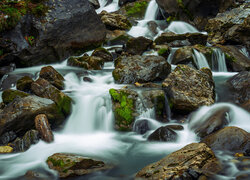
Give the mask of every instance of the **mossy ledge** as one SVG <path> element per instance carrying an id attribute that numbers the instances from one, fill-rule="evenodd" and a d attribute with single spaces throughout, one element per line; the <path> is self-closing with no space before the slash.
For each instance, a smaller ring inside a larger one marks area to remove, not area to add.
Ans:
<path id="1" fill-rule="evenodd" d="M 127 5 L 125 9 L 126 9 L 126 13 L 128 17 L 143 17 L 146 11 L 148 4 L 148 2 L 146 1 L 138 1 L 140 2 L 136 2 L 132 5 L 134 6 Z"/>

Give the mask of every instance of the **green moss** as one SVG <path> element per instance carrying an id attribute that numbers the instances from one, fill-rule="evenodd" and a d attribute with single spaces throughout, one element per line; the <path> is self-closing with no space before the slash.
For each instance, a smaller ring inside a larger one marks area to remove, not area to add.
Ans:
<path id="1" fill-rule="evenodd" d="M 47 160 L 48 163 L 50 161 L 53 165 L 54 166 L 61 167 L 59 168 L 64 168 L 65 164 L 63 160 L 61 159 L 57 160 L 51 157 L 50 156 Z"/>
<path id="2" fill-rule="evenodd" d="M 158 50 L 158 55 L 165 57 L 167 57 L 169 53 L 169 50 L 166 48 L 160 48 L 162 49 Z"/>
<path id="3" fill-rule="evenodd" d="M 169 25 L 172 21 L 176 21 L 177 19 L 177 17 L 175 16 L 169 16 L 166 20 Z"/>
<path id="4" fill-rule="evenodd" d="M 118 71 L 116 70 L 115 69 L 112 73 L 112 75 L 115 81 L 119 81 L 121 78 L 121 77 Z"/>
<path id="5" fill-rule="evenodd" d="M 130 98 L 129 99 L 129 94 L 122 90 L 120 90 L 110 89 L 109 92 L 113 101 L 114 101 L 115 105 L 114 104 L 114 109 L 116 120 L 116 124 L 119 128 L 121 130 L 128 130 L 130 125 L 131 125 L 134 120 L 134 115 L 133 117 L 134 109 L 134 100 Z"/>
<path id="6" fill-rule="evenodd" d="M 127 16 L 134 17 L 143 17 L 145 13 L 146 9 L 148 5 L 148 2 L 146 1 L 139 1 L 141 2 L 136 2 L 132 5 L 128 5 L 125 7 Z"/>
<path id="7" fill-rule="evenodd" d="M 227 53 L 223 53 L 225 54 L 225 59 L 228 61 L 233 62 L 237 62 L 237 59 L 236 58 L 232 56 Z"/>
<path id="8" fill-rule="evenodd" d="M 15 98 L 20 97 L 25 97 L 29 95 L 30 94 L 21 91 L 9 89 L 7 90 L 5 90 L 2 94 L 2 99 L 5 104 L 7 104 L 13 101 Z"/>

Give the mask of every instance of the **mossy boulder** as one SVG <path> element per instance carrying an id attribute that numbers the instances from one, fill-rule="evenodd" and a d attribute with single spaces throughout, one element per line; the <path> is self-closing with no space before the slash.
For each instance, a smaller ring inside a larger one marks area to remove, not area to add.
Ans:
<path id="1" fill-rule="evenodd" d="M 129 17 L 133 17 L 140 18 L 144 16 L 148 5 L 148 1 L 139 1 L 129 4 L 128 3 L 125 7 L 126 11 L 126 15 Z"/>
<path id="2" fill-rule="evenodd" d="M 60 178 L 65 178 L 75 176 L 80 176 L 85 175 L 99 171 L 110 169 L 110 166 L 106 166 L 104 162 L 95 160 L 78 155 L 72 154 L 60 153 L 56 153 L 48 157 L 46 163 L 48 164 L 49 168 L 54 170 L 58 172 Z"/>
<path id="3" fill-rule="evenodd" d="M 15 98 L 20 97 L 25 97 L 29 96 L 29 94 L 22 91 L 16 90 L 8 89 L 4 91 L 3 90 L 2 97 L 3 103 L 8 104 L 12 102 Z"/>
<path id="4" fill-rule="evenodd" d="M 109 13 L 105 11 L 103 11 L 99 14 L 100 16 L 102 21 L 105 25 L 107 29 L 112 30 L 118 29 L 121 30 L 129 30 L 132 26 L 132 25 L 128 19 L 124 16 L 120 14 L 114 13 Z"/>
<path id="5" fill-rule="evenodd" d="M 127 43 L 126 44 L 126 52 L 133 55 L 142 55 L 142 53 L 149 49 L 153 42 L 153 41 L 144 37 L 140 36 L 141 37 L 133 38 L 129 39 Z"/>
<path id="6" fill-rule="evenodd" d="M 211 70 L 207 68 L 203 68 L 199 70 L 194 69 L 186 65 L 178 65 L 173 72 L 171 72 L 167 78 L 163 81 L 162 86 L 168 97 L 169 103 L 173 105 L 172 109 L 176 110 L 182 113 L 187 113 L 197 109 L 199 107 L 205 105 L 209 106 L 215 103 L 215 87 L 213 79 Z"/>
<path id="7" fill-rule="evenodd" d="M 57 104 L 58 108 L 65 116 L 66 117 L 70 114 L 71 110 L 71 107 L 72 99 L 68 96 L 62 92 L 52 85 L 46 80 L 42 78 L 39 78 L 39 79 L 32 83 L 31 88 L 33 93 L 40 97 L 47 98 L 52 100 Z"/>
<path id="8" fill-rule="evenodd" d="M 47 67 L 43 67 L 40 72 L 39 77 L 40 77 L 47 80 L 48 81 L 53 85 L 60 90 L 62 90 L 64 87 L 64 79 L 62 75 L 58 72 L 51 66 L 45 66 Z"/>
<path id="9" fill-rule="evenodd" d="M 34 82 L 32 78 L 28 76 L 25 76 L 21 78 L 17 81 L 16 86 L 17 90 L 23 91 L 26 92 L 30 92 L 31 90 L 31 84 Z"/>
<path id="10" fill-rule="evenodd" d="M 111 96 L 112 101 L 112 105 L 115 117 L 115 129 L 123 131 L 126 131 L 131 130 L 136 116 L 136 102 L 138 95 L 135 91 L 126 89 L 117 89 L 119 90 L 114 89 L 110 89 L 109 92 L 109 93 Z"/>
<path id="11" fill-rule="evenodd" d="M 102 58 L 95 56 L 89 56 L 86 54 L 81 57 L 70 57 L 67 62 L 67 65 L 77 67 L 83 68 L 87 70 L 101 70 L 104 64 L 104 60 Z"/>
<path id="12" fill-rule="evenodd" d="M 104 48 L 100 47 L 100 48 L 95 49 L 91 55 L 92 56 L 98 57 L 102 58 L 104 62 L 108 62 L 113 61 L 113 59 L 112 55 L 109 51 Z"/>

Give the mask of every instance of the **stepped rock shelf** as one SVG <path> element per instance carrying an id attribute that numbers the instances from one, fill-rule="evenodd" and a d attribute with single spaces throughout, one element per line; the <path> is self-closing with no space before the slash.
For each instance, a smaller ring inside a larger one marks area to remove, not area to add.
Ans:
<path id="1" fill-rule="evenodd" d="M 248 0 L 222 0 L 214 1 L 202 0 L 79 0 L 25 0 L 17 1 L 1 0 L 0 8 L 0 94 L 2 98 L 0 102 L 0 179 L 73 179 L 184 179 L 212 180 L 229 179 L 245 180 L 250 178 L 250 89 L 249 22 L 250 8 Z"/>

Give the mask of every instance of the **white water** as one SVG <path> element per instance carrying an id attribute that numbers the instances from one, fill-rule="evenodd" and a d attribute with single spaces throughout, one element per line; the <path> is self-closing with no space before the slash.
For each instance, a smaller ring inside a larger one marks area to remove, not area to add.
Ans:
<path id="1" fill-rule="evenodd" d="M 215 48 L 213 49 L 212 60 L 212 70 L 215 71 L 223 72 L 227 72 L 227 68 L 225 59 L 225 55 L 219 48 Z"/>
<path id="2" fill-rule="evenodd" d="M 193 33 L 199 33 L 199 32 L 196 28 L 189 24 L 185 22 L 179 21 L 175 21 L 171 22 L 167 29 L 164 31 L 169 31 L 173 32 L 177 34 Z"/>
<path id="3" fill-rule="evenodd" d="M 241 53 L 250 59 L 250 56 L 248 50 L 244 47 L 243 46 L 240 50 Z"/>
<path id="4" fill-rule="evenodd" d="M 204 67 L 210 68 L 207 61 L 205 56 L 200 52 L 195 49 L 193 49 L 193 58 L 199 70 L 200 69 Z"/>
<path id="5" fill-rule="evenodd" d="M 118 1 L 120 0 L 112 0 L 112 4 L 111 2 L 110 4 L 106 6 L 106 5 L 108 1 L 109 0 L 99 0 L 100 6 L 100 8 L 95 11 L 99 14 L 100 13 L 102 13 L 100 12 L 104 10 L 108 12 L 113 12 L 119 10 L 119 8 Z"/>
<path id="6" fill-rule="evenodd" d="M 147 24 L 148 22 L 156 19 L 157 12 L 158 8 L 158 6 L 155 0 L 151 0 L 146 10 L 145 16 L 143 20 L 138 21 L 138 23 L 137 25 L 132 27 L 128 33 L 130 35 L 134 37 L 144 36 L 149 37 L 151 37 L 151 34 L 147 26 Z"/>

